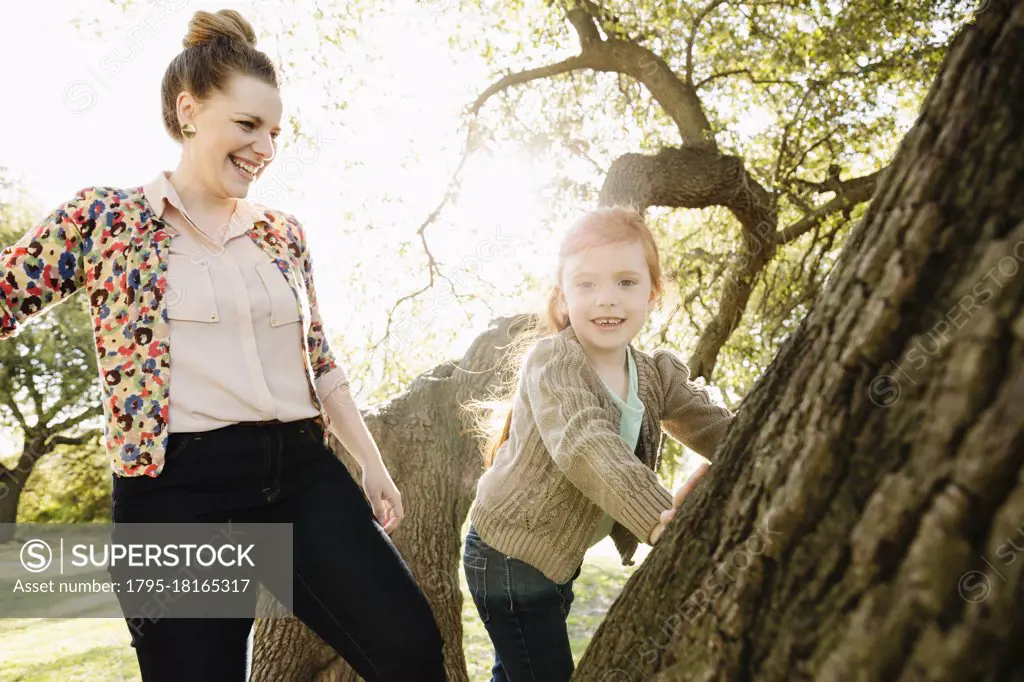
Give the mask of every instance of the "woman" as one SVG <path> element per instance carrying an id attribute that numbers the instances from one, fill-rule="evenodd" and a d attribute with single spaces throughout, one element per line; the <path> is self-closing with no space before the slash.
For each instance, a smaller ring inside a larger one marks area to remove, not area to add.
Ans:
<path id="1" fill-rule="evenodd" d="M 29 318 L 83 289 L 88 291 L 104 397 L 106 447 L 114 470 L 113 513 L 114 523 L 251 521 L 294 523 L 294 613 L 368 680 L 444 680 L 442 640 L 426 599 L 388 537 L 403 517 L 401 498 L 352 399 L 344 373 L 331 354 L 318 313 L 311 260 L 302 226 L 292 216 L 245 201 L 251 185 L 274 158 L 282 110 L 275 67 L 255 46 L 255 31 L 236 11 L 194 14 L 181 52 L 168 67 L 162 83 L 163 123 L 183 148 L 178 168 L 139 188 L 85 188 L 0 255 L 0 338 L 13 335 Z M 163 619 L 129 622 L 143 680 L 244 680 L 249 619 Z M 362 492 L 328 446 L 331 431 L 362 465 Z"/>

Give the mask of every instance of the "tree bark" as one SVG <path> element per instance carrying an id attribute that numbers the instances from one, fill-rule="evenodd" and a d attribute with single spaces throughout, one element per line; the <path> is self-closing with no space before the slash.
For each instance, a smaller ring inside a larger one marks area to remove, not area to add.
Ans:
<path id="1" fill-rule="evenodd" d="M 480 444 L 458 406 L 475 399 L 487 399 L 497 387 L 497 370 L 511 337 L 520 331 L 526 318 L 497 320 L 489 330 L 476 339 L 462 359 L 441 365 L 414 380 L 406 392 L 386 404 L 362 413 L 392 476 L 402 493 L 406 517 L 392 538 L 430 602 L 446 643 L 445 656 L 449 679 L 456 682 L 469 680 L 462 648 L 462 596 L 459 584 L 461 565 L 461 531 L 475 492 L 476 482 L 483 470 Z M 252 678 L 253 682 L 287 680 L 349 681 L 358 679 L 348 666 L 326 644 L 296 619 L 260 618 L 255 627 Z M 358 466 L 336 440 L 331 444 L 358 481 Z M 283 608 L 264 592 L 258 607 L 279 614 Z"/>
<path id="2" fill-rule="evenodd" d="M 13 540 L 16 528 L 17 513 L 23 486 L 15 477 L 9 476 L 11 472 L 5 467 L 0 472 L 0 476 L 3 480 L 0 484 L 0 545 Z"/>
<path id="3" fill-rule="evenodd" d="M 574 679 L 619 682 L 634 680 L 899 681 L 1024 680 L 1024 658 L 1019 647 L 1024 630 L 1024 454 L 1024 292 L 1024 153 L 1024 2 L 993 0 L 953 43 L 919 117 L 877 189 L 866 216 L 850 235 L 827 286 L 742 406 L 713 467 L 616 601 L 580 663 Z"/>
<path id="4" fill-rule="evenodd" d="M 12 541 L 15 533 L 20 497 L 38 460 L 45 452 L 41 445 L 42 439 L 37 439 L 26 444 L 15 468 L 8 468 L 0 463 L 0 544 Z"/>

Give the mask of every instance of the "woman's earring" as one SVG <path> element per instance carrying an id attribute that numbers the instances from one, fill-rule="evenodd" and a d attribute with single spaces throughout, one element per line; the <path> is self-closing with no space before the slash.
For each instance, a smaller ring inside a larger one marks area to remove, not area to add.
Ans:
<path id="1" fill-rule="evenodd" d="M 180 129 L 183 136 L 190 139 L 194 137 L 197 132 L 195 126 L 191 123 L 187 123 L 182 125 Z"/>

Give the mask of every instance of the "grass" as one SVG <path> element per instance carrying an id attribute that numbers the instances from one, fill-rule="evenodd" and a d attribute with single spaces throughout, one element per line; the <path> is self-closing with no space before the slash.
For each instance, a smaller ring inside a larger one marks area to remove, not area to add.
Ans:
<path id="1" fill-rule="evenodd" d="M 0 679 L 11 682 L 83 682 L 94 680 L 140 680 L 134 651 L 129 645 L 130 638 L 124 619 L 0 619 Z"/>
<path id="2" fill-rule="evenodd" d="M 136 660 L 126 625 L 122 619 L 106 618 L 52 619 L 30 618 L 0 618 L 0 680 L 7 682 L 83 682 L 95 680 L 122 681 L 139 679 Z M 590 551 L 574 587 L 575 596 L 568 624 L 574 658 L 578 661 L 608 609 L 635 567 L 623 567 L 607 538 Z M 470 681 L 488 681 L 493 655 L 491 644 L 467 591 L 464 576 L 459 572 L 464 600 L 463 614 L 464 636 L 463 641 Z M 638 562 L 642 557 L 642 549 L 637 556 Z"/>

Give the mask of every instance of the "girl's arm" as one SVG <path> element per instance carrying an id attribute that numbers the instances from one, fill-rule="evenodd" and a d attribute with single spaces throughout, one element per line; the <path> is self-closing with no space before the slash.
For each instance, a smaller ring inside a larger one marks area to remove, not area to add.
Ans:
<path id="1" fill-rule="evenodd" d="M 652 354 L 662 383 L 663 399 L 662 427 L 671 437 L 710 460 L 716 448 L 723 439 L 734 416 L 730 411 L 713 403 L 706 390 L 696 387 L 689 381 L 690 373 L 688 367 L 672 352 L 660 348 Z"/>
<path id="2" fill-rule="evenodd" d="M 85 284 L 85 243 L 89 243 L 98 218 L 104 212 L 104 205 L 90 188 L 82 191 L 73 199 L 64 203 L 26 233 L 15 243 L 0 251 L 0 340 L 14 336 L 29 319 L 68 298 Z"/>
<path id="3" fill-rule="evenodd" d="M 558 337 L 549 337 L 539 341 L 524 361 L 521 382 L 545 447 L 562 473 L 592 501 L 628 529 L 641 541 L 650 542 L 651 531 L 658 525 L 661 512 L 671 507 L 672 496 L 661 484 L 656 475 L 638 459 L 619 435 L 584 376 L 585 358 L 570 351 L 565 340 Z"/>
<path id="4" fill-rule="evenodd" d="M 663 401 L 662 427 L 671 437 L 697 452 L 707 459 L 711 458 L 718 445 L 723 439 L 734 416 L 726 409 L 712 403 L 706 390 L 694 386 L 689 380 L 689 368 L 676 356 L 668 350 L 657 350 L 652 354 L 662 383 Z M 665 527 L 675 517 L 675 511 L 708 470 L 707 464 L 703 463 L 685 484 L 676 491 L 673 502 L 673 508 L 663 513 L 658 526 L 653 530 L 652 539 L 657 541 Z"/>

